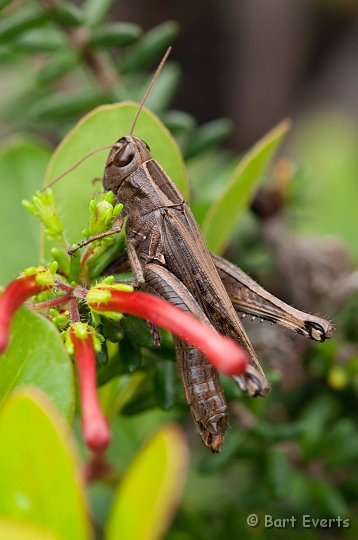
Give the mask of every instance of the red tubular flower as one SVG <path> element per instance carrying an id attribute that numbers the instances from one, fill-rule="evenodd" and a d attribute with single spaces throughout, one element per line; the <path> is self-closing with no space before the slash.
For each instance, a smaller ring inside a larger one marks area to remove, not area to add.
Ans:
<path id="1" fill-rule="evenodd" d="M 74 323 L 69 330 L 69 336 L 74 348 L 74 354 L 76 361 L 78 375 L 82 412 L 82 430 L 84 439 L 88 447 L 97 453 L 103 452 L 107 447 L 111 439 L 110 431 L 106 420 L 100 408 L 96 387 L 96 361 L 92 333 L 86 328 L 84 332 L 83 330 L 86 325 L 82 323 Z"/>
<path id="2" fill-rule="evenodd" d="M 35 295 L 51 287 L 52 283 L 39 282 L 37 272 L 30 275 L 26 275 L 14 280 L 6 287 L 4 292 L 0 299 L 0 354 L 6 351 L 9 341 L 11 321 L 15 313 L 22 303 L 30 297 Z"/>
<path id="3" fill-rule="evenodd" d="M 183 340 L 188 342 L 200 350 L 217 369 L 228 375 L 242 375 L 246 370 L 248 359 L 246 351 L 234 341 L 223 336 L 192 315 L 149 293 L 124 291 L 119 290 L 119 286 L 105 286 L 98 285 L 89 291 L 86 299 L 92 309 L 99 312 L 119 312 L 138 316 L 172 332 Z"/>

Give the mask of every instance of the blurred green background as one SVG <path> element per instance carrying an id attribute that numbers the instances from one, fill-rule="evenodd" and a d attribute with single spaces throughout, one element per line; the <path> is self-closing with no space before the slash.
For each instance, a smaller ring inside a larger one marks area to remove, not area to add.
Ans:
<path id="1" fill-rule="evenodd" d="M 197 436 L 175 372 L 174 354 L 170 344 L 159 352 L 151 350 L 128 319 L 125 330 L 137 365 L 100 390 L 104 407 L 115 387 L 124 401 L 116 407 L 112 422 L 114 436 L 108 458 L 122 474 L 146 438 L 169 419 L 179 422 L 188 433 L 191 458 L 189 478 L 176 517 L 164 537 L 169 540 L 240 538 L 357 538 L 358 484 L 357 458 L 358 326 L 357 228 L 358 172 L 358 9 L 356 0 L 308 0 L 304 2 L 249 0 L 178 2 L 154 0 L 89 0 L 82 2 L 0 1 L 1 126 L 0 171 L 1 190 L 0 234 L 2 247 L 1 284 L 5 284 L 27 265 L 36 264 L 39 245 L 39 227 L 21 208 L 20 199 L 27 198 L 41 185 L 51 153 L 75 122 L 97 105 L 140 99 L 156 65 L 168 44 L 174 49 L 146 104 L 169 127 L 184 154 L 190 182 L 192 207 L 201 225 L 244 152 L 286 116 L 294 123 L 271 168 L 267 170 L 251 206 L 238 216 L 238 225 L 224 253 L 277 296 L 299 308 L 331 318 L 338 328 L 333 340 L 320 345 L 307 343 L 305 339 L 253 321 L 246 327 L 274 387 L 268 399 L 247 399 L 230 380 L 222 379 L 230 411 L 230 426 L 221 455 L 209 455 Z M 93 483 L 88 489 L 96 534 L 100 539 L 115 486 L 113 480 Z M 297 528 L 249 528 L 245 519 L 251 512 L 276 518 L 297 517 Z M 300 528 L 303 514 L 321 518 L 350 518 L 351 528 Z M 272 209 L 269 204 L 279 197 L 280 204 Z"/>

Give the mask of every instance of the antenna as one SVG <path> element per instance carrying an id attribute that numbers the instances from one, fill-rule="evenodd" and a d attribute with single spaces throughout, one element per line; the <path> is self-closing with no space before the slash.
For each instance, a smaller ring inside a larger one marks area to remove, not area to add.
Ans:
<path id="1" fill-rule="evenodd" d="M 97 153 L 98 152 L 108 149 L 112 149 L 113 145 L 105 145 L 107 146 L 100 147 L 90 152 L 84 156 L 60 175 L 57 177 L 51 182 L 45 186 L 40 190 L 41 192 L 51 187 L 55 184 L 70 172 L 77 168 L 80 164 L 88 158 Z"/>
<path id="2" fill-rule="evenodd" d="M 148 86 L 143 96 L 135 115 L 130 129 L 130 135 L 132 135 L 137 120 L 146 100 L 150 92 L 164 65 L 172 49 L 171 45 L 165 53 L 159 65 Z"/>
<path id="3" fill-rule="evenodd" d="M 132 122 L 130 130 L 130 135 L 132 135 L 136 122 L 146 100 L 149 94 L 167 59 L 172 49 L 171 45 L 165 53 L 144 94 L 139 105 Z M 85 160 L 98 152 L 108 149 L 112 149 L 114 145 L 107 145 L 96 149 L 90 152 L 84 156 L 60 175 L 47 185 L 42 188 L 41 192 L 51 187 L 59 181 L 65 176 L 69 173 L 75 169 Z"/>

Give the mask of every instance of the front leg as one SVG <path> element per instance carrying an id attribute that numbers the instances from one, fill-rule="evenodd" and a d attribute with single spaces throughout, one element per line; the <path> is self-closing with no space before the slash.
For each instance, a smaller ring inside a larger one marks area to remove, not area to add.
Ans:
<path id="1" fill-rule="evenodd" d="M 253 280 L 239 268 L 228 261 L 218 256 L 212 254 L 212 258 L 218 271 L 220 277 L 235 308 L 239 312 L 270 321 L 297 332 L 318 342 L 322 342 L 331 337 L 335 327 L 328 321 L 322 318 L 305 313 L 288 305 L 271 294 Z"/>
<path id="2" fill-rule="evenodd" d="M 73 247 L 68 250 L 68 255 L 72 255 L 79 249 L 95 241 L 114 234 L 121 232 L 123 225 L 124 219 L 121 213 L 115 220 L 111 229 L 90 237 L 83 240 Z"/>
<path id="3" fill-rule="evenodd" d="M 142 266 L 137 253 L 138 243 L 134 238 L 127 238 L 127 252 L 130 265 L 134 277 L 135 285 L 140 287 L 144 286 L 145 282 Z"/>
<path id="4" fill-rule="evenodd" d="M 161 264 L 165 264 L 165 260 L 163 252 L 163 248 L 160 230 L 154 220 L 149 218 L 147 222 L 143 223 L 138 216 L 133 216 L 128 218 L 126 227 L 127 243 L 127 250 L 129 262 L 134 276 L 135 284 L 142 287 L 145 283 L 145 279 L 143 273 L 143 265 L 153 261 Z"/>

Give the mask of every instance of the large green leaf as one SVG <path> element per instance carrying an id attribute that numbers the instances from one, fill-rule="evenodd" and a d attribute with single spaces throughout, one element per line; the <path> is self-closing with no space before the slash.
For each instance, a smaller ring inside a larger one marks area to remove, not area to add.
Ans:
<path id="1" fill-rule="evenodd" d="M 358 217 L 357 209 L 358 191 L 357 173 L 358 167 L 358 132 L 355 119 L 347 117 L 337 111 L 324 110 L 309 117 L 299 126 L 291 145 L 291 153 L 299 162 L 303 166 L 309 181 L 306 191 L 305 198 L 304 218 L 295 222 L 295 229 L 301 233 L 311 235 L 340 235 L 348 245 L 356 261 L 358 261 L 358 244 L 357 239 Z"/>
<path id="2" fill-rule="evenodd" d="M 0 243 L 3 247 L 3 259 L 0 269 L 0 282 L 4 285 L 16 276 L 25 267 L 37 264 L 38 260 L 39 238 L 39 222 L 20 205 L 23 198 L 29 199 L 40 186 L 50 157 L 50 151 L 47 147 L 32 139 L 23 137 L 13 140 L 5 147 L 0 150 L 0 187 L 2 195 L 0 199 Z"/>
<path id="3" fill-rule="evenodd" d="M 7 400 L 0 413 L 0 518 L 5 519 L 26 521 L 50 531 L 64 540 L 85 540 L 89 538 L 88 522 L 82 488 L 79 479 L 77 464 L 72 447 L 68 439 L 68 428 L 55 408 L 42 392 L 33 388 L 27 388 L 14 394 Z"/>
<path id="4" fill-rule="evenodd" d="M 212 252 L 219 253 L 223 252 L 229 241 L 241 212 L 245 209 L 264 170 L 288 130 L 290 125 L 288 121 L 283 121 L 260 140 L 253 147 L 244 157 L 232 174 L 218 199 L 212 206 L 205 217 L 202 228 L 204 237 L 209 248 Z"/>
<path id="5" fill-rule="evenodd" d="M 46 175 L 45 184 L 47 184 L 74 164 L 86 154 L 100 147 L 113 144 L 121 137 L 128 134 L 137 106 L 134 102 L 100 106 L 84 117 L 65 138 L 52 156 Z M 95 192 L 102 189 L 101 183 L 95 186 L 90 182 L 95 178 L 102 178 L 105 163 L 109 150 L 98 153 L 84 161 L 79 167 L 70 173 L 54 186 L 54 191 L 61 218 L 65 227 L 65 238 L 71 244 L 77 242 L 81 239 L 81 232 L 88 220 L 88 208 L 89 202 Z M 150 147 L 153 156 L 176 183 L 186 197 L 188 190 L 185 169 L 179 148 L 165 126 L 149 111 L 144 108 L 139 117 L 134 131 L 135 135 L 145 140 Z"/>
<path id="6" fill-rule="evenodd" d="M 16 314 L 12 325 L 10 346 L 5 354 L 0 357 L 0 405 L 4 401 L 12 390 L 26 384 L 30 384 L 40 388 L 48 395 L 67 418 L 71 419 L 74 408 L 73 376 L 71 363 L 59 334 L 53 324 L 43 317 L 23 307 Z"/>
<path id="7" fill-rule="evenodd" d="M 106 540 L 155 540 L 161 538 L 171 519 L 179 501 L 186 476 L 188 461 L 188 451 L 182 433 L 173 424 L 161 428 L 151 439 L 134 460 L 122 481 L 115 497 L 108 524 Z"/>
<path id="8" fill-rule="evenodd" d="M 27 523 L 5 520 L 0 520 L 0 540 L 24 540 L 26 537 L 26 540 L 64 540 L 64 539 L 51 531 L 45 530 L 31 524 Z"/>

